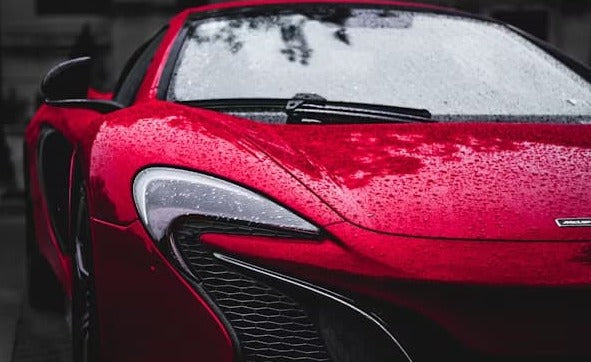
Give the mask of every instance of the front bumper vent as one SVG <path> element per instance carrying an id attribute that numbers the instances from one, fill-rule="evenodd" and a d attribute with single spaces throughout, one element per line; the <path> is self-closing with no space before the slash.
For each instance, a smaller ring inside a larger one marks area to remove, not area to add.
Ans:
<path id="1" fill-rule="evenodd" d="M 214 257 L 212 251 L 197 241 L 201 228 L 186 222 L 182 227 L 176 228 L 172 235 L 178 249 L 191 272 L 203 290 L 227 320 L 237 337 L 242 359 L 247 362 L 270 361 L 331 361 L 317 328 L 303 308 L 289 296 L 258 280 L 253 279 L 231 268 Z"/>
<path id="2" fill-rule="evenodd" d="M 168 241 L 160 244 L 162 249 L 217 314 L 233 339 L 238 361 L 253 362 L 329 361 L 340 362 L 410 362 L 410 357 L 382 322 L 375 314 L 365 312 L 354 304 L 353 300 L 305 282 L 260 267 L 228 255 L 219 254 L 200 241 L 200 235 L 207 232 L 228 233 L 235 235 L 263 235 L 280 238 L 290 236 L 274 235 L 275 231 L 242 225 L 234 225 L 227 221 L 223 222 L 187 217 L 176 221 L 170 230 Z"/>

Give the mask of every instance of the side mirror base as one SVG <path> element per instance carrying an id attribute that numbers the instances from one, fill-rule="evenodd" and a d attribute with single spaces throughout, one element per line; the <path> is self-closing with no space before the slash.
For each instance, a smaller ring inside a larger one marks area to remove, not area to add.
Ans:
<path id="1" fill-rule="evenodd" d="M 51 106 L 67 108 L 79 108 L 93 110 L 103 114 L 108 113 L 125 108 L 124 106 L 116 102 L 108 100 L 82 99 L 74 99 L 54 100 L 50 100 L 46 99 L 45 103 Z"/>

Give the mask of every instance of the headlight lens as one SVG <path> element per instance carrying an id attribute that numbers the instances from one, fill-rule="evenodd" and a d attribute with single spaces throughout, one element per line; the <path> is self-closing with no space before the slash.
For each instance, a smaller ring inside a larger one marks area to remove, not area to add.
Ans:
<path id="1" fill-rule="evenodd" d="M 133 189 L 134 198 L 140 217 L 154 240 L 161 240 L 171 222 L 179 216 L 188 215 L 196 215 L 229 221 L 245 222 L 285 229 L 308 234 L 315 234 L 319 232 L 318 228 L 276 203 L 250 190 L 224 180 L 200 173 L 177 169 L 160 167 L 153 167 L 141 171 L 134 180 Z"/>

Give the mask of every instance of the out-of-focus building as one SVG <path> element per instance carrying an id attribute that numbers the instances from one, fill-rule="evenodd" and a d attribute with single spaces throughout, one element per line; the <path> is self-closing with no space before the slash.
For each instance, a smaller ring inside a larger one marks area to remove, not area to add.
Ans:
<path id="1" fill-rule="evenodd" d="M 5 137 L 11 151 L 9 156 L 16 167 L 16 183 L 18 188 L 23 186 L 21 167 L 22 153 L 22 134 L 28 120 L 41 102 L 39 88 L 41 79 L 52 66 L 74 55 L 88 53 L 97 58 L 99 64 L 93 77 L 94 86 L 105 91 L 116 81 L 118 71 L 140 43 L 164 24 L 171 15 L 186 7 L 208 3 L 208 1 L 166 0 L 1 0 L 0 5 L 0 80 L 1 88 L 0 137 Z M 0 140 L 0 192 L 7 181 L 9 168 L 2 164 L 7 152 L 2 151 L 2 140 Z M 105 71 L 114 68 L 115 73 Z"/>
<path id="2" fill-rule="evenodd" d="M 119 69 L 136 47 L 153 32 L 163 25 L 170 16 L 185 6 L 204 4 L 208 1 L 161 0 L 2 0 L 0 4 L 1 23 L 2 97 L 26 102 L 25 116 L 30 115 L 38 103 L 38 93 L 40 80 L 51 66 L 62 60 L 67 59 L 73 52 L 85 50 L 100 58 L 104 69 Z M 96 86 L 105 89 L 115 81 L 113 74 L 99 71 L 94 77 Z M 73 49 L 76 42 L 80 38 L 83 49 Z M 20 114 L 14 116 L 22 118 Z"/>
<path id="3" fill-rule="evenodd" d="M 165 23 L 168 18 L 181 8 L 220 1 L 178 0 L 1 0 L 0 8 L 0 74 L 2 109 L 0 116 L 11 150 L 12 161 L 20 166 L 22 132 L 28 120 L 40 102 L 39 85 L 41 79 L 50 67 L 73 55 L 84 53 L 93 54 L 99 61 L 99 66 L 93 76 L 95 87 L 105 90 L 115 82 L 118 73 L 128 57 L 143 40 Z M 422 0 L 428 3 L 454 7 L 496 18 L 515 25 L 553 44 L 582 63 L 591 64 L 591 1 L 585 0 Z M 22 178 L 17 169 L 17 184 L 22 186 Z M 106 69 L 115 70 L 107 73 Z"/>

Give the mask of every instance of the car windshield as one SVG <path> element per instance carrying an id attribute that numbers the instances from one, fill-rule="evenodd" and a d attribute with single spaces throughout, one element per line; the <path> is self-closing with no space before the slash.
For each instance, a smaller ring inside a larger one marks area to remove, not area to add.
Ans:
<path id="1" fill-rule="evenodd" d="M 192 101 L 214 99 L 292 98 L 296 93 L 314 93 L 332 101 L 366 103 L 426 109 L 437 119 L 460 117 L 487 119 L 496 116 L 515 116 L 553 121 L 557 118 L 568 118 L 584 123 L 591 121 L 591 84 L 556 58 L 511 29 L 500 24 L 460 16 L 425 12 L 374 8 L 311 6 L 264 12 L 260 10 L 193 20 L 177 61 L 166 98 L 176 101 Z"/>

